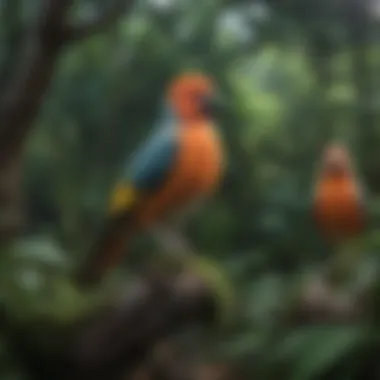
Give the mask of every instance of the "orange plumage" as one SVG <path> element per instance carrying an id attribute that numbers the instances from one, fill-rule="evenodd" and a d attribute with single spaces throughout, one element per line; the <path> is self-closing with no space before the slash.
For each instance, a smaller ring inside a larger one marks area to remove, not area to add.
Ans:
<path id="1" fill-rule="evenodd" d="M 342 242 L 347 239 L 358 235 L 364 230 L 365 224 L 365 213 L 362 194 L 359 183 L 352 170 L 352 165 L 349 153 L 344 146 L 337 144 L 331 144 L 325 150 L 322 157 L 322 168 L 315 188 L 314 209 L 314 215 L 317 223 L 320 230 L 327 240 L 333 243 Z"/>
<path id="2" fill-rule="evenodd" d="M 164 222 L 188 209 L 193 204 L 210 195 L 218 185 L 223 171 L 223 153 L 222 144 L 210 113 L 210 103 L 215 95 L 215 89 L 211 80 L 202 74 L 194 73 L 187 73 L 175 79 L 169 86 L 166 96 L 174 121 L 172 129 L 166 129 L 163 135 L 157 136 L 139 158 L 136 170 L 128 177 L 123 177 L 119 182 L 111 199 L 110 215 L 99 241 L 91 251 L 79 277 L 79 282 L 87 283 L 96 281 L 119 262 L 122 257 L 128 242 L 136 233 L 153 227 L 158 223 Z"/>
<path id="3" fill-rule="evenodd" d="M 223 167 L 223 155 L 221 142 L 209 115 L 205 114 L 200 101 L 200 97 L 213 97 L 215 89 L 210 79 L 200 74 L 195 73 L 181 76 L 172 82 L 168 89 L 167 98 L 178 121 L 177 130 L 178 154 L 167 180 L 159 191 L 146 197 L 140 209 L 136 210 L 136 222 L 145 227 L 152 224 L 157 220 L 183 208 L 197 198 L 209 195 L 219 183 Z"/>
<path id="4" fill-rule="evenodd" d="M 197 199 L 198 196 L 205 196 L 210 194 L 214 190 L 218 183 L 222 172 L 222 153 L 219 139 L 211 124 L 206 120 L 196 120 L 182 121 L 178 131 L 179 137 L 179 149 L 178 156 L 170 176 L 163 187 L 158 192 L 147 197 L 141 207 L 137 212 L 136 218 L 142 225 L 146 226 L 153 223 L 158 219 L 169 214 L 174 211 L 180 210 L 190 202 Z"/>

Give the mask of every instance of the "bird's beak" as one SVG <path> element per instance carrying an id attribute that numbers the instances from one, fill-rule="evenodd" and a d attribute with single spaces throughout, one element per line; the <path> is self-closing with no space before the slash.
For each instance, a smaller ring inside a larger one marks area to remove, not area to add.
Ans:
<path id="1" fill-rule="evenodd" d="M 222 98 L 218 95 L 214 96 L 206 96 L 201 99 L 202 105 L 203 110 L 206 115 L 211 116 L 217 116 L 225 107 L 225 103 Z"/>

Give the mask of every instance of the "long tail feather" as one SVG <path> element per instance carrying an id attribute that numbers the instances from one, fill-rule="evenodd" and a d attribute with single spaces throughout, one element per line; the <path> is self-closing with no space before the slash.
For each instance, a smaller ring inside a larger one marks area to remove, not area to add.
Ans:
<path id="1" fill-rule="evenodd" d="M 99 283 L 104 276 L 119 263 L 125 253 L 128 240 L 131 236 L 133 232 L 129 215 L 127 216 L 123 215 L 123 216 L 110 220 L 106 225 L 106 226 L 95 243 L 91 248 L 77 274 L 76 279 L 77 284 L 81 287 L 92 287 Z"/>

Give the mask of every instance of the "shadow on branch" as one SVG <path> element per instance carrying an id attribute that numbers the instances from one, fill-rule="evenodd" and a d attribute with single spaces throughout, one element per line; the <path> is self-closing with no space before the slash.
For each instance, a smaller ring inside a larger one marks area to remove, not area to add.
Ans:
<path id="1" fill-rule="evenodd" d="M 98 310 L 84 320 L 67 326 L 52 326 L 52 321 L 33 320 L 20 325 L 4 311 L 2 327 L 10 349 L 27 373 L 31 374 L 33 379 L 92 380 L 105 379 L 109 380 L 124 378 L 138 369 L 152 348 L 169 334 L 180 328 L 199 323 L 212 323 L 217 315 L 214 297 L 209 288 L 195 274 L 183 273 L 173 277 L 140 279 L 128 286 L 128 290 L 124 295 L 102 310 Z M 38 341 L 32 332 L 45 331 L 48 340 Z M 62 344 L 57 348 L 57 341 Z"/>

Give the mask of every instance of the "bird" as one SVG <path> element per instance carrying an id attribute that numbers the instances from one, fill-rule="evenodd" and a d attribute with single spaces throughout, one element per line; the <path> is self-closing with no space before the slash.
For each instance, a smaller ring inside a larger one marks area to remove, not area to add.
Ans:
<path id="1" fill-rule="evenodd" d="M 176 255 L 187 255 L 195 252 L 179 232 L 177 228 L 199 209 L 206 199 L 212 197 L 222 180 L 225 166 L 225 151 L 222 137 L 215 121 L 218 112 L 223 107 L 215 81 L 207 74 L 200 72 L 183 72 L 171 80 L 165 92 L 166 122 L 164 126 L 158 126 L 127 162 L 111 193 L 106 217 L 99 237 L 90 249 L 76 277 L 77 284 L 83 287 L 93 286 L 99 283 L 107 273 L 117 266 L 130 249 L 131 242 L 136 235 L 142 232 L 152 234 L 156 241 Z"/>
<path id="2" fill-rule="evenodd" d="M 358 237 L 364 231 L 366 224 L 366 217 L 364 199 L 364 195 L 362 185 L 353 169 L 353 165 L 350 153 L 344 145 L 339 143 L 329 143 L 325 148 L 322 154 L 322 162 L 320 172 L 315 187 L 313 210 L 315 220 L 319 230 L 328 243 L 335 245 L 342 244 L 350 239 Z"/>

